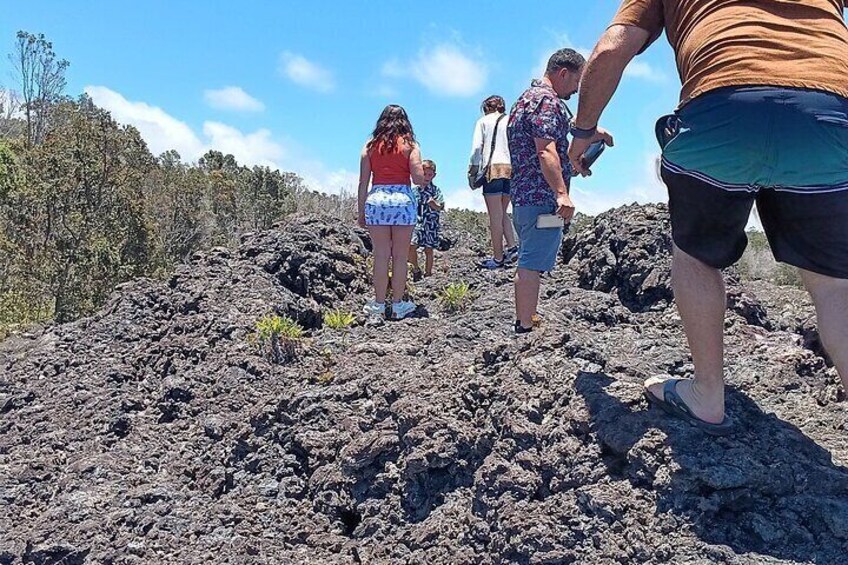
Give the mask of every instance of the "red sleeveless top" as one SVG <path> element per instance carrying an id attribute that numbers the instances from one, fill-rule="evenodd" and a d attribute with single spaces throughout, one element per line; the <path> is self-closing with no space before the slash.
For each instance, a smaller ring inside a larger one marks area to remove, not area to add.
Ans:
<path id="1" fill-rule="evenodd" d="M 372 146 L 368 153 L 373 176 L 372 185 L 411 185 L 409 161 L 409 156 L 404 150 L 404 145 L 400 141 L 393 152 L 385 153 L 380 153 L 381 145 Z"/>

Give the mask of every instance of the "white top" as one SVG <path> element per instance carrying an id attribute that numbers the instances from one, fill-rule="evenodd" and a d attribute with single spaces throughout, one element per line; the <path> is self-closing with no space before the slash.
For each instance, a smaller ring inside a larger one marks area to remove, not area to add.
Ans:
<path id="1" fill-rule="evenodd" d="M 507 130 L 509 116 L 496 112 L 492 112 L 481 117 L 476 123 L 473 136 L 470 164 L 474 166 L 478 166 L 481 170 L 487 166 L 492 145 L 492 140 L 496 121 L 500 116 L 504 116 L 497 128 L 497 138 L 494 152 L 492 156 L 492 164 L 511 165 L 511 161 L 508 143 Z"/>

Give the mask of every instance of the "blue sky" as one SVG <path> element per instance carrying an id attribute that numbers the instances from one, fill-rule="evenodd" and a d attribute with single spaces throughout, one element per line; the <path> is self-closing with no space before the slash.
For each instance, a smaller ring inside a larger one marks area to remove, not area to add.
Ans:
<path id="1" fill-rule="evenodd" d="M 270 165 L 300 173 L 314 187 L 325 191 L 354 190 L 358 171 L 358 154 L 384 105 L 398 102 L 408 110 L 426 158 L 437 161 L 437 182 L 445 192 L 450 205 L 482 209 L 480 194 L 464 185 L 471 137 L 482 98 L 499 93 L 511 104 L 555 49 L 568 46 L 589 52 L 615 12 L 618 0 L 565 0 L 558 2 L 502 2 L 467 0 L 460 2 L 333 2 L 313 3 L 248 0 L 203 2 L 148 0 L 140 2 L 0 0 L 0 52 L 12 52 L 16 30 L 45 34 L 61 57 L 69 59 L 68 94 L 89 93 L 97 104 L 111 111 L 116 120 L 138 126 L 154 154 L 175 147 L 188 162 L 212 147 L 234 154 L 241 163 Z M 578 209 L 592 214 L 621 203 L 664 200 L 665 195 L 652 170 L 657 148 L 652 134 L 654 120 L 676 106 L 679 84 L 671 52 L 663 37 L 632 65 L 602 122 L 615 136 L 617 145 L 599 160 L 592 178 L 575 181 L 574 196 Z M 0 60 L 0 85 L 14 89 L 9 60 Z"/>

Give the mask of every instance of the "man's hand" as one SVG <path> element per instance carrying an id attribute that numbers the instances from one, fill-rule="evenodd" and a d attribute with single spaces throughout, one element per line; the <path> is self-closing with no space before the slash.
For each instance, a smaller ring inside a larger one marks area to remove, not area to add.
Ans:
<path id="1" fill-rule="evenodd" d="M 575 211 L 575 207 L 568 194 L 566 193 L 558 194 L 556 199 L 557 207 L 556 214 L 562 217 L 566 223 L 570 223 Z"/>
<path id="2" fill-rule="evenodd" d="M 366 223 L 365 216 L 364 212 L 359 212 L 358 217 L 358 225 L 363 228 L 366 228 Z"/>
<path id="3" fill-rule="evenodd" d="M 592 142 L 602 140 L 600 141 L 604 141 L 605 145 L 610 147 L 614 146 L 614 139 L 611 133 L 603 128 L 599 127 L 597 129 L 596 135 L 592 138 Z"/>
<path id="4" fill-rule="evenodd" d="M 588 148 L 591 143 L 591 138 L 580 139 L 574 138 L 569 145 L 568 156 L 569 160 L 574 171 L 582 176 L 587 176 L 592 173 L 582 166 L 582 156 Z"/>
<path id="5" fill-rule="evenodd" d="M 607 131 L 600 127 L 598 127 L 595 135 L 590 138 L 581 139 L 573 138 L 569 147 L 568 156 L 573 169 L 582 176 L 591 176 L 591 171 L 583 165 L 582 156 L 591 144 L 597 141 L 602 141 L 608 146 L 614 146 L 614 141 L 613 136 Z"/>
<path id="6" fill-rule="evenodd" d="M 428 201 L 427 203 L 430 209 L 435 211 L 439 210 L 439 204 L 435 199 L 431 197 Z"/>

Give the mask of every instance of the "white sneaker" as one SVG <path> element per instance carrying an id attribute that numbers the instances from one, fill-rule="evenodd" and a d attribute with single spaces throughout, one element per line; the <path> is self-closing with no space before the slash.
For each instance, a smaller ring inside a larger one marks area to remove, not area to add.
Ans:
<path id="1" fill-rule="evenodd" d="M 398 320 L 402 319 L 411 314 L 418 308 L 412 301 L 400 301 L 402 302 L 393 303 L 392 308 L 392 315 L 394 319 Z"/>
<path id="2" fill-rule="evenodd" d="M 384 315 L 386 308 L 385 303 L 379 303 L 374 300 L 370 300 L 364 305 L 363 309 L 363 313 L 369 316 L 375 316 Z"/>

